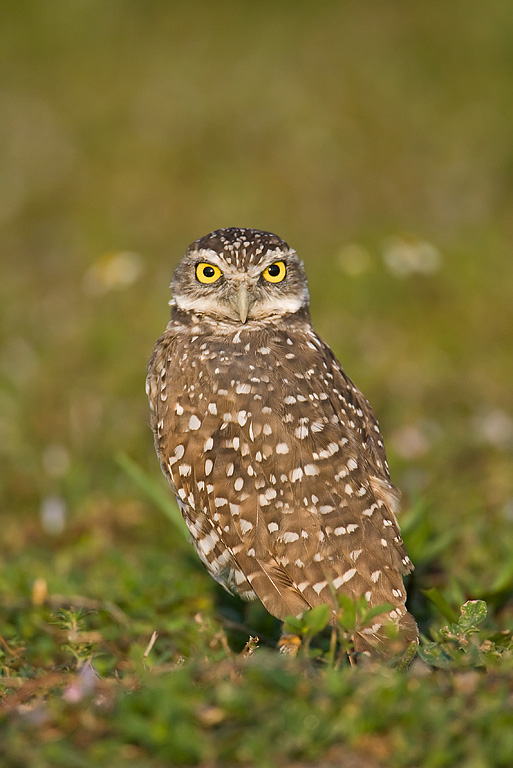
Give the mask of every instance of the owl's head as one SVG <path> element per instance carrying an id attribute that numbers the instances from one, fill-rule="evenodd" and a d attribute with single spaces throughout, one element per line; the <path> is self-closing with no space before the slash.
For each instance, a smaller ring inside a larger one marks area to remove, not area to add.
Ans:
<path id="1" fill-rule="evenodd" d="M 179 309 L 207 316 L 218 321 L 241 323 L 284 315 L 308 308 L 308 290 L 303 265 L 289 245 L 274 234 L 258 230 L 241 228 L 229 228 L 216 230 L 192 243 L 174 273 L 171 285 L 174 305 Z"/>

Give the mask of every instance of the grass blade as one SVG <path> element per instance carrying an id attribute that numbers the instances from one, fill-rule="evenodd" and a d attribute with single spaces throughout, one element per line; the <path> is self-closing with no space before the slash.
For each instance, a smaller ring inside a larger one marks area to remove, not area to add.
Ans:
<path id="1" fill-rule="evenodd" d="M 125 453 L 120 453 L 115 457 L 118 464 L 126 474 L 143 492 L 166 516 L 187 541 L 189 540 L 189 534 L 184 521 L 175 503 L 169 494 L 163 491 L 161 487 L 130 458 Z"/>

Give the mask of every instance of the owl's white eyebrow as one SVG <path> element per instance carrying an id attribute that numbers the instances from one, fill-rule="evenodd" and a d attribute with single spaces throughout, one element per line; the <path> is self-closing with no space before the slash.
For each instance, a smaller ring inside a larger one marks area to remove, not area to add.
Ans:
<path id="1" fill-rule="evenodd" d="M 215 251 L 210 249 L 199 249 L 195 252 L 200 259 L 217 266 L 223 271 L 225 271 L 227 264 L 226 260 L 222 259 L 219 254 Z"/>

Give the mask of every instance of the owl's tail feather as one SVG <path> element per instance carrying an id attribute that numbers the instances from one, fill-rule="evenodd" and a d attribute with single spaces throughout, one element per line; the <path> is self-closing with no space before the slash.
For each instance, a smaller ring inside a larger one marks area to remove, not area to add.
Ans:
<path id="1" fill-rule="evenodd" d="M 248 563 L 240 563 L 241 567 L 248 573 L 248 580 L 267 611 L 278 618 L 283 619 L 287 616 L 298 616 L 311 607 L 294 586 L 292 582 L 285 572 L 277 563 L 269 562 L 263 562 L 254 558 L 248 558 Z"/>

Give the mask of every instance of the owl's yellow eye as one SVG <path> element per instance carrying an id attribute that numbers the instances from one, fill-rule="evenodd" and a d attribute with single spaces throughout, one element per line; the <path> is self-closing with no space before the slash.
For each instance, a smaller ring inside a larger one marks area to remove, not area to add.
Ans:
<path id="1" fill-rule="evenodd" d="M 222 274 L 221 270 L 217 266 L 204 262 L 200 262 L 196 267 L 196 276 L 199 282 L 206 284 L 210 284 L 216 282 Z"/>
<path id="2" fill-rule="evenodd" d="M 286 264 L 282 261 L 277 261 L 265 269 L 262 274 L 265 280 L 272 283 L 278 283 L 283 281 L 286 275 Z"/>

